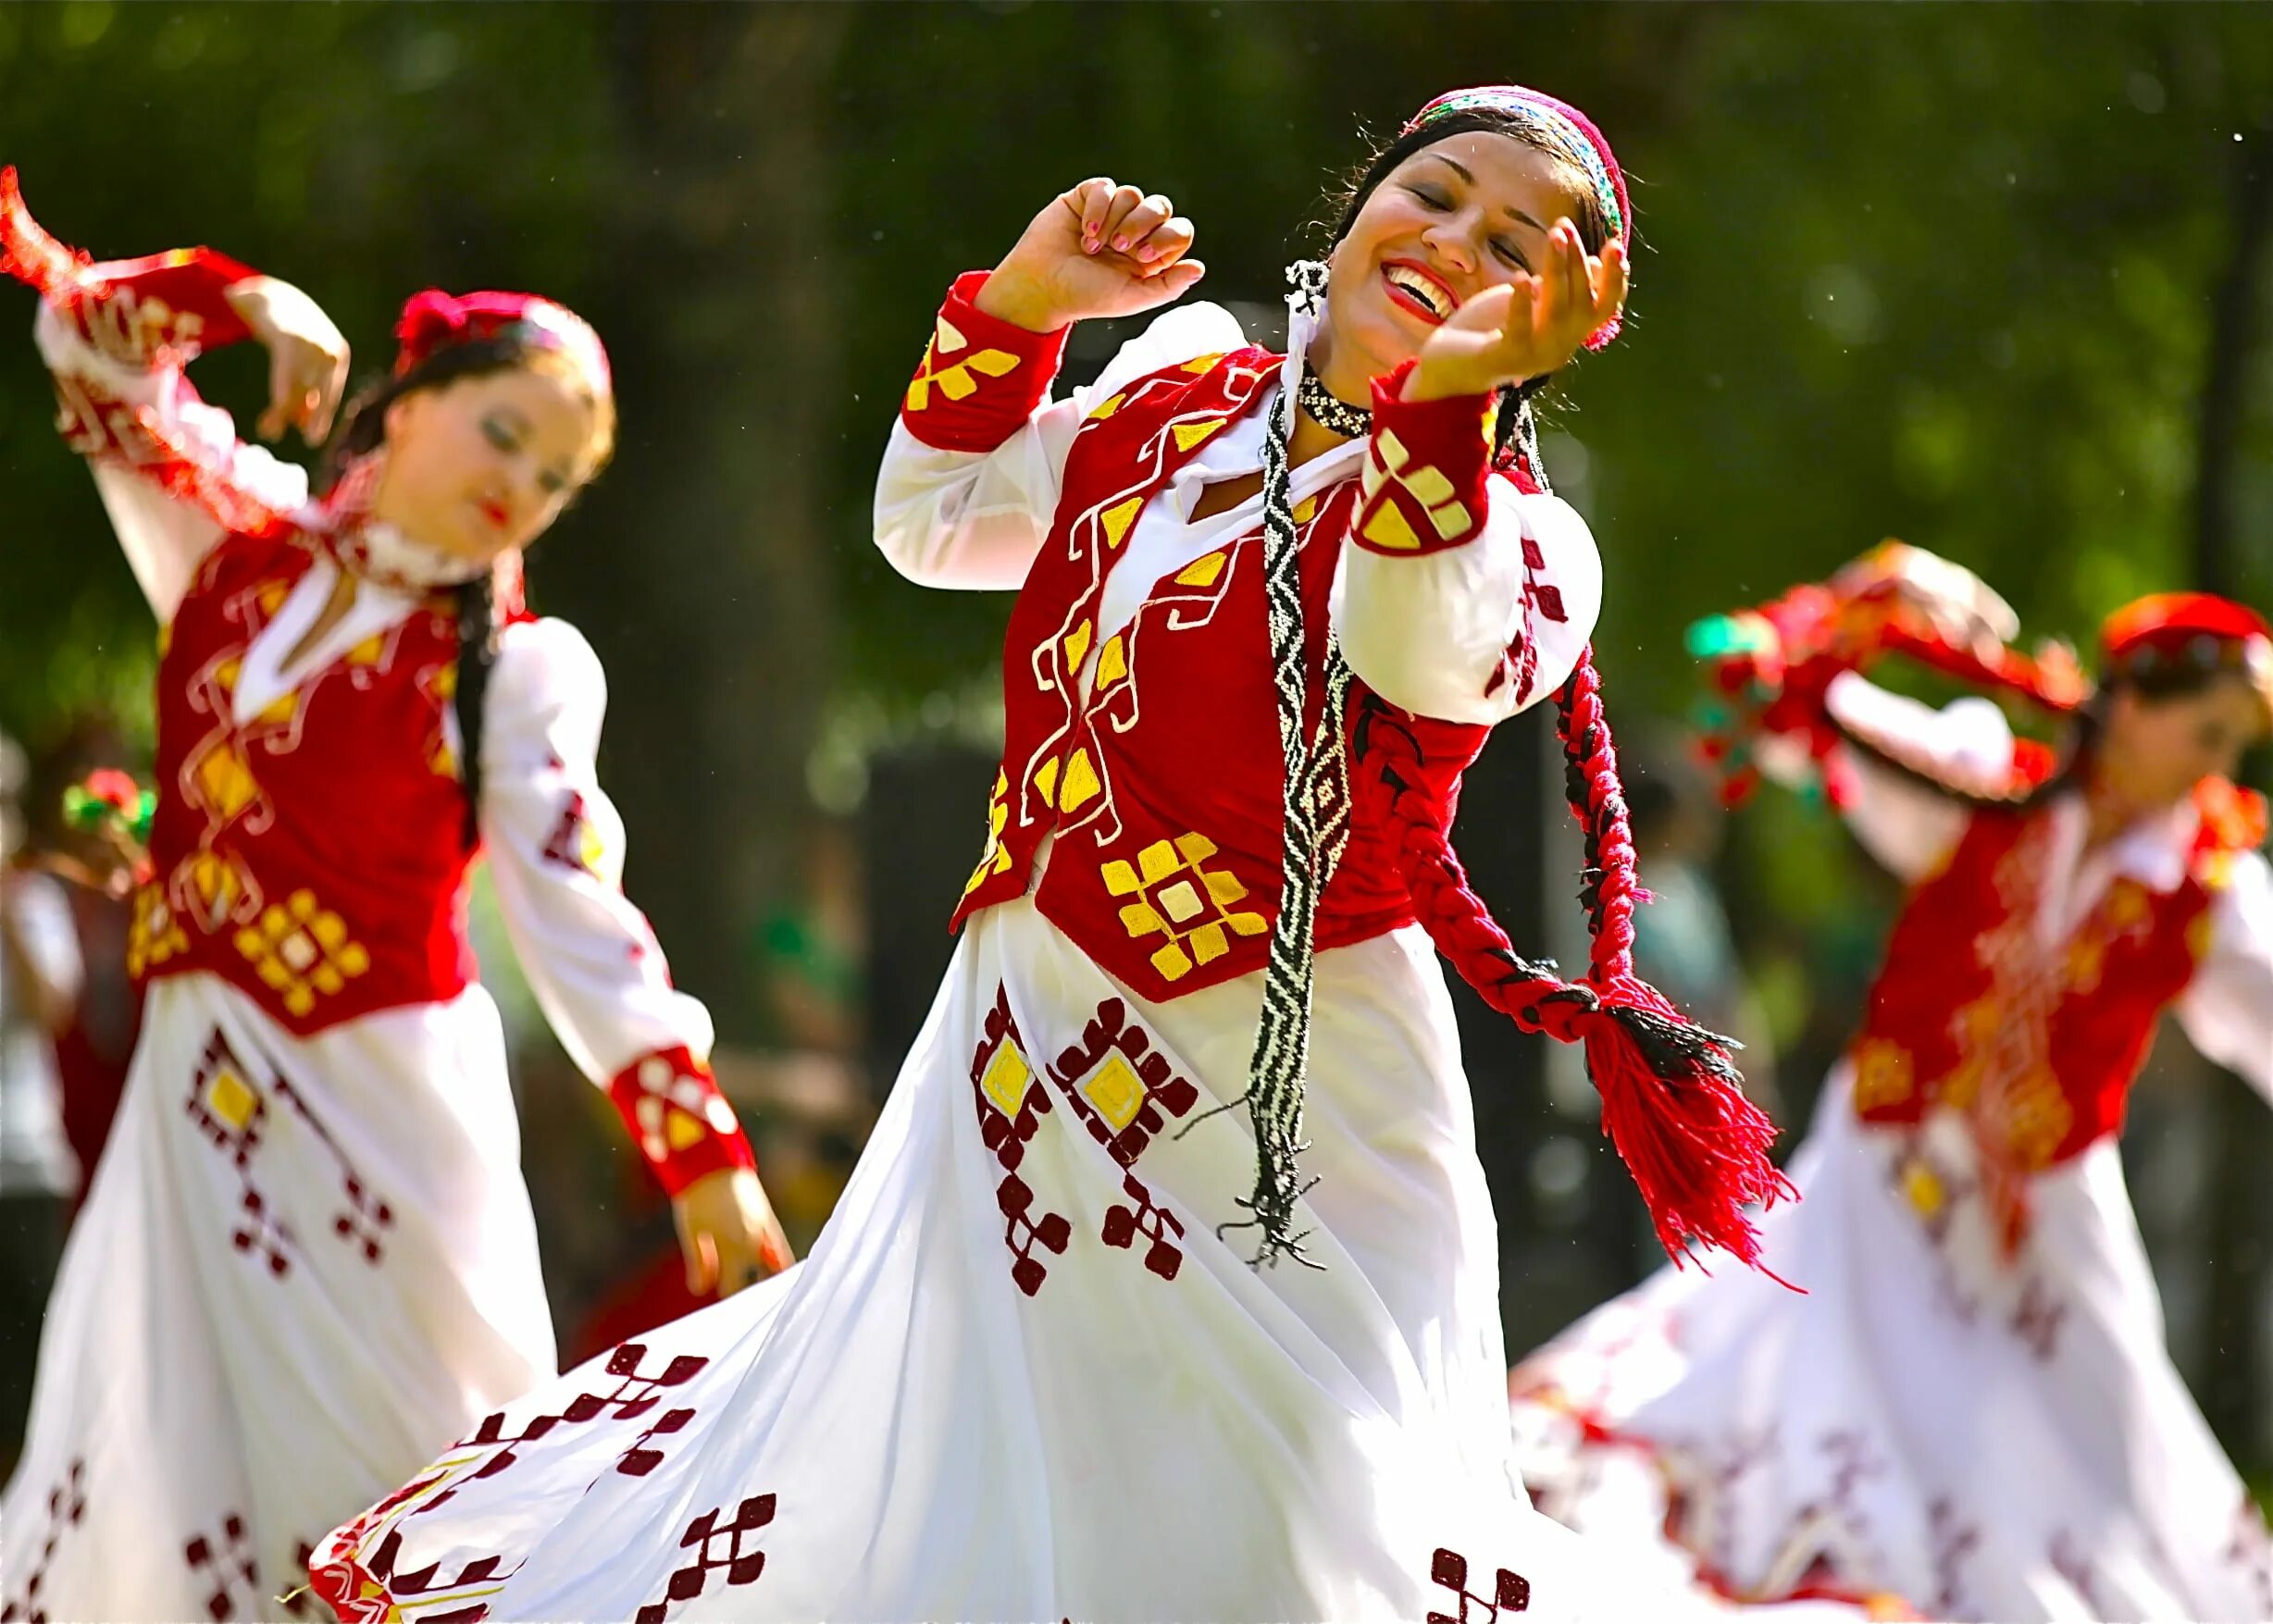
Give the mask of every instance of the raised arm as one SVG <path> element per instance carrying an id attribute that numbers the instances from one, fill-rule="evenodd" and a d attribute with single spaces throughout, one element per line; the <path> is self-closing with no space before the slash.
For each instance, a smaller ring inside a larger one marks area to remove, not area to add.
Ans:
<path id="1" fill-rule="evenodd" d="M 275 438 L 292 426 L 313 445 L 325 438 L 344 381 L 349 353 L 336 329 L 306 295 L 208 248 L 184 250 L 132 260 L 92 265 L 48 236 L 25 210 L 12 171 L 0 171 L 0 268 L 42 293 L 34 340 L 56 382 L 64 438 L 87 460 L 128 560 L 161 622 L 170 619 L 202 556 L 220 537 L 233 530 L 261 530 L 281 523 L 308 500 L 305 471 L 239 440 L 230 415 L 201 401 L 183 369 L 201 352 L 253 337 L 270 351 L 272 402 L 260 430 Z"/>
<path id="2" fill-rule="evenodd" d="M 789 1247 L 755 1176 L 751 1147 L 708 1065 L 714 1028 L 702 1003 L 673 987 L 665 956 L 645 918 L 620 889 L 625 841 L 622 821 L 597 781 L 596 757 L 605 703 L 604 676 L 587 641 L 565 622 L 543 620 L 510 625 L 502 636 L 484 705 L 479 824 L 505 924 L 531 987 L 572 1060 L 610 1095 L 635 1142 L 674 1199 L 695 1289 L 745 1284 L 753 1262 L 776 1271 L 789 1263 Z"/>
<path id="3" fill-rule="evenodd" d="M 2071 662 L 2046 653 L 2031 659 L 2006 647 L 2018 627 L 2010 607 L 1969 571 L 1918 549 L 1891 542 L 1864 555 L 1823 586 L 1805 585 L 1758 609 L 1701 622 L 1690 631 L 1692 651 L 1708 659 L 1723 699 L 1706 749 L 1728 769 L 1730 798 L 1738 800 L 1759 775 L 1810 789 L 1818 780 L 1871 854 L 1898 877 L 1912 880 L 1934 868 L 1960 838 L 1970 813 L 1965 798 L 1996 801 L 2024 796 L 2055 764 L 2045 747 L 2017 738 L 1998 706 L 1985 698 L 1965 697 L 1939 711 L 1871 684 L 1860 669 L 1888 651 L 1910 654 L 1962 677 L 2029 694 L 2054 710 L 2073 702 L 2081 686 Z"/>
<path id="4" fill-rule="evenodd" d="M 1191 356 L 1233 346 L 1220 341 L 1232 318 L 1208 305 L 1166 316 L 1124 349 L 1093 386 L 1054 403 L 1049 395 L 1072 323 L 1087 317 L 1135 315 L 1177 298 L 1198 280 L 1203 267 L 1185 257 L 1192 230 L 1165 200 L 1097 178 L 1050 201 L 996 269 L 958 278 L 935 320 L 932 338 L 907 391 L 879 472 L 874 515 L 876 544 L 898 571 L 920 584 L 975 590 L 1018 588 L 1052 523 L 1065 456 L 1076 428 L 1094 405 L 1128 380 Z"/>

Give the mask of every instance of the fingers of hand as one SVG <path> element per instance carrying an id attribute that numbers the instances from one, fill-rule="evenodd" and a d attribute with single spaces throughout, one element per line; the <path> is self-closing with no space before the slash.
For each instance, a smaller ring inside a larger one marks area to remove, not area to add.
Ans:
<path id="1" fill-rule="evenodd" d="M 1096 239 L 1085 242 L 1085 248 L 1093 254 L 1110 246 L 1116 252 L 1124 251 L 1130 240 L 1124 225 L 1144 205 L 1144 194 L 1135 186 L 1123 185 L 1114 189 L 1107 204 Z"/>
<path id="2" fill-rule="evenodd" d="M 1151 276 L 1151 286 L 1158 289 L 1163 302 L 1180 297 L 1199 280 L 1205 273 L 1205 265 L 1199 260 L 1179 259 Z"/>
<path id="3" fill-rule="evenodd" d="M 1181 217 L 1171 217 L 1150 229 L 1147 235 L 1134 242 L 1129 254 L 1139 265 L 1139 275 L 1146 278 L 1157 278 L 1188 253 L 1195 240 L 1194 228 L 1189 220 Z"/>
<path id="4" fill-rule="evenodd" d="M 1150 257 L 1144 252 L 1149 237 L 1171 219 L 1174 213 L 1174 206 L 1164 195 L 1146 194 L 1118 220 L 1110 236 L 1109 244 L 1112 250 L 1141 260 Z"/>

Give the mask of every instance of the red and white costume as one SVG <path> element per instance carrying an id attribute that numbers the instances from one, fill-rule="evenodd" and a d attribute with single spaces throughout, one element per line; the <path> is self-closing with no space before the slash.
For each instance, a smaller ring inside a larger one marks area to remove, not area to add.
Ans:
<path id="1" fill-rule="evenodd" d="M 470 829 L 453 701 L 459 642 L 446 559 L 340 508 L 310 504 L 303 471 L 237 441 L 229 416 L 200 401 L 180 368 L 195 351 L 246 336 L 223 294 L 246 269 L 206 251 L 87 268 L 39 236 L 0 175 L 0 261 L 45 291 L 36 338 L 62 396 L 66 434 L 90 463 L 119 539 L 161 624 L 155 876 L 137 899 L 130 967 L 149 983 L 143 1034 L 107 1151 L 73 1233 L 46 1320 L 28 1445 L 0 1507 L 0 1618 L 279 1618 L 324 1531 L 556 1367 L 497 1010 L 477 980 L 464 920 L 467 867 L 484 851 L 524 967 L 574 1057 L 615 1095 L 668 1184 L 749 1159 L 748 1146 L 706 1072 L 711 1023 L 699 1003 L 673 990 L 651 932 L 618 887 L 623 830 L 594 776 L 605 685 L 590 646 L 566 624 L 521 616 L 503 628 L 486 695 L 480 798 Z M 340 624 L 302 649 L 343 568 L 365 577 Z M 140 340 L 135 362 L 85 341 L 89 320 Z"/>
<path id="2" fill-rule="evenodd" d="M 1754 1275 L 1662 1272 L 1525 1361 L 1510 1380 L 1520 1461 L 1543 1509 L 1747 1597 L 1885 1591 L 1938 1618 L 2273 1618 L 2273 1553 L 2262 1519 L 2168 1359 L 2155 1286 L 2124 1186 L 2115 1135 L 2158 1016 L 2169 1009 L 2200 1048 L 2273 1097 L 2273 873 L 2261 854 L 2262 804 L 2212 780 L 2190 802 L 2088 850 L 2081 793 L 1975 812 L 1844 747 L 1830 762 L 1851 824 L 1872 854 L 1913 887 L 1861 1024 L 1791 1169 L 1804 1200 L 1764 1220 L 1765 1255 L 1805 1295 Z M 1998 789 L 2016 781 L 2016 743 L 1994 704 L 1970 699 L 1937 713 L 1847 671 L 1824 689 L 1825 722 L 1941 780 Z"/>
<path id="3" fill-rule="evenodd" d="M 314 1572 L 344 1616 L 611 1617 L 631 1618 L 1382 1618 L 1634 1616 L 1606 1576 L 1579 1574 L 1575 1541 L 1528 1510 L 1508 1468 L 1496 1236 L 1442 973 L 1362 822 L 1321 907 L 1305 1172 L 1319 1175 L 1297 1223 L 1322 1269 L 1250 1267 L 1253 1231 L 1226 1230 L 1254 1183 L 1255 1144 L 1244 1112 L 1210 1113 L 1246 1089 L 1279 871 L 1281 778 L 1261 574 L 1260 499 L 1208 519 L 1190 516 L 1207 483 L 1256 471 L 1282 369 L 1216 307 L 1162 316 L 1086 391 L 1048 399 L 1061 343 L 981 315 L 971 276 L 950 294 L 887 452 L 876 501 L 877 543 L 904 575 L 940 588 L 1020 589 L 1005 648 L 1007 743 L 951 967 L 852 1182 L 809 1259 L 788 1276 L 670 1326 L 516 1403 L 323 1547 Z M 1592 539 L 1569 507 L 1489 474 L 1480 401 L 1407 405 L 1376 392 L 1374 431 L 1293 471 L 1315 689 L 1330 618 L 1372 705 L 1427 714 L 1447 792 L 1489 725 L 1562 681 L 1596 615 L 1601 576 Z"/>

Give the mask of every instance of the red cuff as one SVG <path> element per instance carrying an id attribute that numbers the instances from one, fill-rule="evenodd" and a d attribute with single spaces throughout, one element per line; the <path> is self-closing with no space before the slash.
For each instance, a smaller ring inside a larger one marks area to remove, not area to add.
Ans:
<path id="1" fill-rule="evenodd" d="M 915 438 L 937 450 L 990 452 L 1021 428 L 1047 397 L 1071 329 L 1039 334 L 982 313 L 972 304 L 990 273 L 974 270 L 957 278 L 937 317 L 934 334 L 904 397 L 901 420 Z"/>
<path id="2" fill-rule="evenodd" d="M 25 207 L 12 169 L 0 169 L 0 270 L 28 284 L 51 302 L 67 307 L 89 297 L 100 303 L 123 291 L 135 299 L 135 328 L 145 358 L 163 348 L 184 357 L 251 336 L 224 296 L 230 287 L 259 273 L 235 259 L 203 246 L 137 258 L 93 265 L 44 230 Z"/>
<path id="3" fill-rule="evenodd" d="M 613 1080 L 608 1090 L 634 1141 L 669 1194 L 676 1196 L 699 1178 L 723 1169 L 755 1168 L 754 1155 L 731 1107 L 718 1088 L 707 1065 L 695 1060 L 685 1047 L 652 1053 L 635 1062 Z"/>
<path id="4" fill-rule="evenodd" d="M 1464 545 L 1482 532 L 1486 515 L 1491 452 L 1486 429 L 1493 399 L 1487 395 L 1410 402 L 1398 398 L 1414 362 L 1409 361 L 1388 376 L 1374 379 L 1372 436 L 1361 478 L 1362 505 L 1353 535 L 1359 545 L 1380 554 L 1420 555 Z"/>

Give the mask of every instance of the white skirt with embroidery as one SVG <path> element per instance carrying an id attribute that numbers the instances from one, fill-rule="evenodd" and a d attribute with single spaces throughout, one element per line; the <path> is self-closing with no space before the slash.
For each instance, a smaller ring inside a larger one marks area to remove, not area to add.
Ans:
<path id="1" fill-rule="evenodd" d="M 1820 1588 L 1897 1593 L 1933 1619 L 2273 1619 L 2273 1557 L 2263 1521 L 2167 1357 L 2160 1306 L 2112 1140 L 2031 1183 L 2031 1233 L 2014 1262 L 2001 1263 L 1977 1189 L 1973 1147 L 1957 1119 L 1939 1112 L 1919 1134 L 1866 1127 L 1853 1113 L 1844 1066 L 1834 1074 L 1792 1171 L 1805 1198 L 1767 1217 L 1767 1259 L 1806 1295 L 1755 1275 L 1663 1271 L 1526 1360 L 1510 1380 L 1519 1462 L 1542 1509 L 1580 1529 L 1653 1550 L 1661 1573 L 1707 1575 L 1736 1593 L 1782 1595 Z"/>
<path id="2" fill-rule="evenodd" d="M 307 1556 L 324 1531 L 400 1481 L 445 1442 L 556 1368 L 497 1011 L 478 987 L 448 1004 L 381 1012 L 303 1040 L 282 1031 L 246 998 L 217 979 L 201 973 L 157 980 L 110 1141 L 72 1233 L 44 1322 L 27 1448 L 0 1504 L 0 1618 L 130 1620 L 322 1618 L 325 1609 L 304 1589 Z"/>
<path id="3" fill-rule="evenodd" d="M 1255 1165 L 1246 1113 L 1205 1114 L 1245 1086 L 1260 975 L 1154 1006 L 1134 998 L 1023 900 L 973 922 L 852 1181 L 810 1258 L 788 1275 L 649 1335 L 510 1406 L 321 1548 L 317 1584 L 347 1618 L 890 1619 L 1376 1619 L 1665 1616 L 1587 1565 L 1574 1539 L 1530 1510 L 1509 1474 L 1495 1235 L 1446 989 L 1426 938 L 1413 928 L 1320 956 L 1308 1114 L 1308 1251 L 1323 1268 L 1251 1269 L 1254 1231 L 1226 1231 Z"/>

